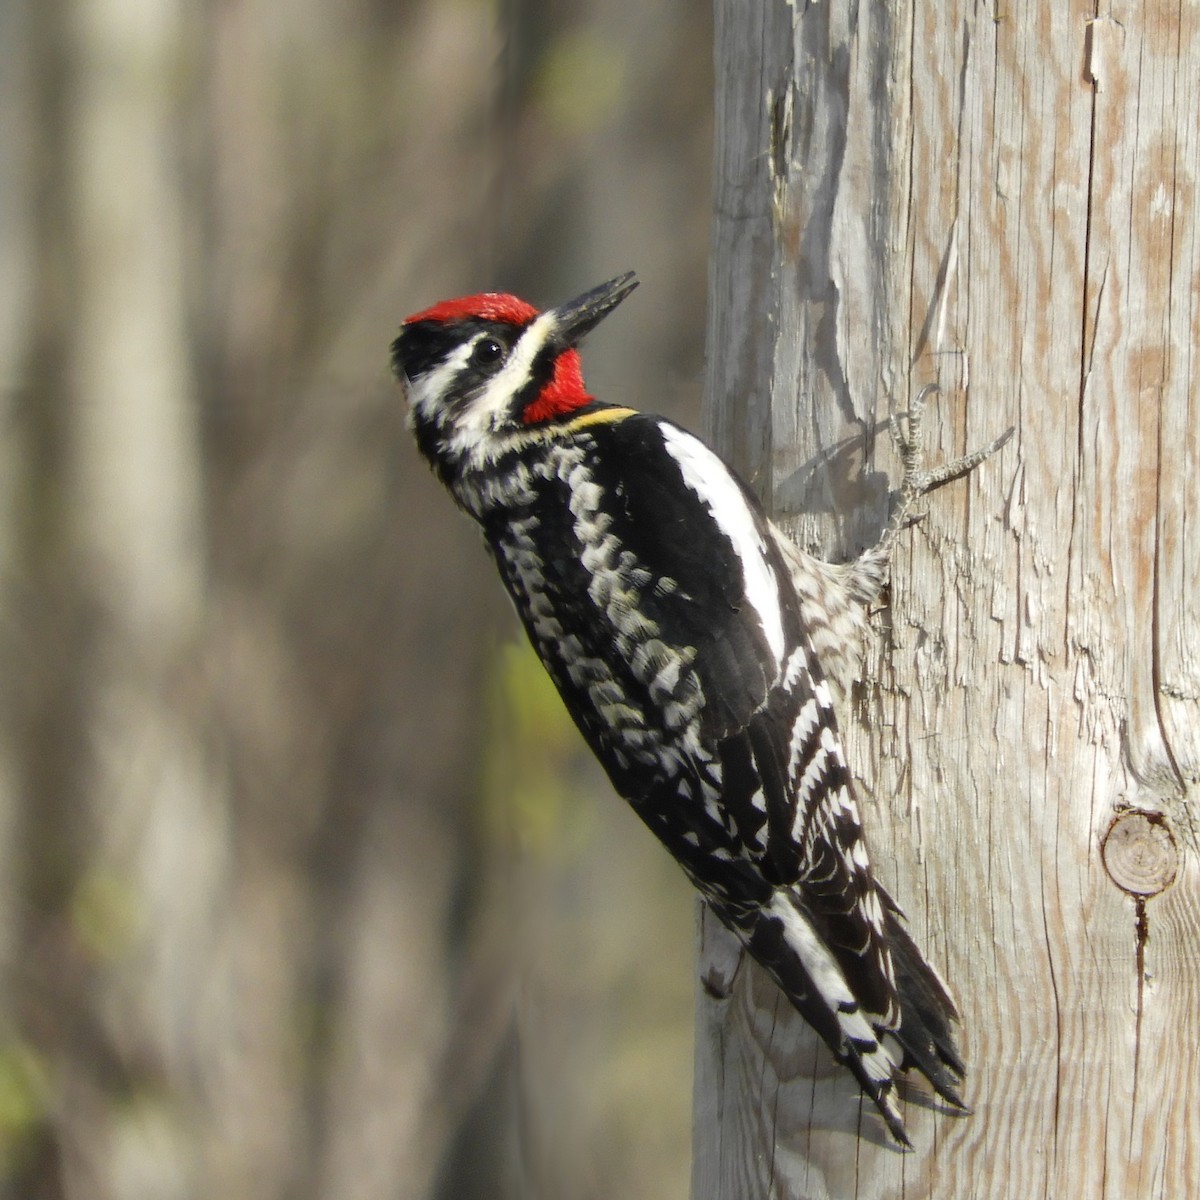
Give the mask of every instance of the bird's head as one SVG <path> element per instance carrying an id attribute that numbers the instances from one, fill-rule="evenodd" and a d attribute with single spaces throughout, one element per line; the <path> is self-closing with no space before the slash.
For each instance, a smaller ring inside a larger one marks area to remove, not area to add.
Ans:
<path id="1" fill-rule="evenodd" d="M 488 292 L 440 303 L 406 318 L 391 348 L 392 367 L 410 403 L 409 421 L 422 453 L 444 474 L 463 464 L 482 466 L 507 451 L 549 433 L 596 402 L 585 389 L 577 346 L 583 338 L 634 289 L 637 282 L 631 271 L 597 287 L 568 302 L 542 312 L 512 295 Z"/>

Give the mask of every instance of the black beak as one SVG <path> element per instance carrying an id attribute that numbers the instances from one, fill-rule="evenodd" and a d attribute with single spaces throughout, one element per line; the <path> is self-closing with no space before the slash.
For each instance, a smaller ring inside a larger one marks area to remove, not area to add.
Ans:
<path id="1" fill-rule="evenodd" d="M 607 315 L 636 288 L 638 282 L 633 272 L 627 272 L 550 311 L 555 318 L 557 338 L 566 346 L 575 346 Z"/>

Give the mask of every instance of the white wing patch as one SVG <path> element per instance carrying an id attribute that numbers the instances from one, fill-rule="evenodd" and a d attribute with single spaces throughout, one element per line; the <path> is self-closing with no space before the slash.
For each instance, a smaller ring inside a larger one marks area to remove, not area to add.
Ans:
<path id="1" fill-rule="evenodd" d="M 696 438 L 682 429 L 665 423 L 660 426 L 665 449 L 678 465 L 685 484 L 708 508 L 715 522 L 728 538 L 741 565 L 747 598 L 757 614 L 777 667 L 782 665 L 785 649 L 782 610 L 778 584 L 767 558 L 765 544 L 743 492 L 721 459 Z"/>

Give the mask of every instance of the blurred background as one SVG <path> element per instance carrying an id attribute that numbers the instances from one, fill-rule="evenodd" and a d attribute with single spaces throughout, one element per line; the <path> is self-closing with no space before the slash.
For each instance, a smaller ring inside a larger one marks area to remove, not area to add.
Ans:
<path id="1" fill-rule="evenodd" d="M 711 32 L 707 7 L 684 0 L 500 0 L 5 0 L 0 18 L 0 1195 L 30 1199 L 665 1197 L 687 1194 L 694 915 L 686 882 L 600 777 L 527 649 L 477 538 L 414 454 L 387 366 L 387 346 L 403 316 L 444 297 L 496 287 L 552 304 L 629 268 L 644 284 L 594 339 L 585 357 L 592 391 L 697 423 L 711 169 Z"/>

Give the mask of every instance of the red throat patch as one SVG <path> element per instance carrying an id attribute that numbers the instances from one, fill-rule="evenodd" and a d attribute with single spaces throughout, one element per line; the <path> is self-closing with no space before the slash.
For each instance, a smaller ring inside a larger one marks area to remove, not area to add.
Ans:
<path id="1" fill-rule="evenodd" d="M 573 348 L 562 351 L 556 359 L 553 377 L 542 389 L 537 398 L 525 408 L 522 414 L 522 421 L 527 425 L 535 424 L 568 414 L 591 403 L 594 398 L 585 391 L 579 352 Z"/>
<path id="2" fill-rule="evenodd" d="M 444 301 L 406 318 L 405 325 L 423 321 L 445 323 L 474 318 L 523 326 L 538 316 L 538 310 L 528 303 L 512 295 L 503 293 L 482 293 L 475 295 Z"/>

